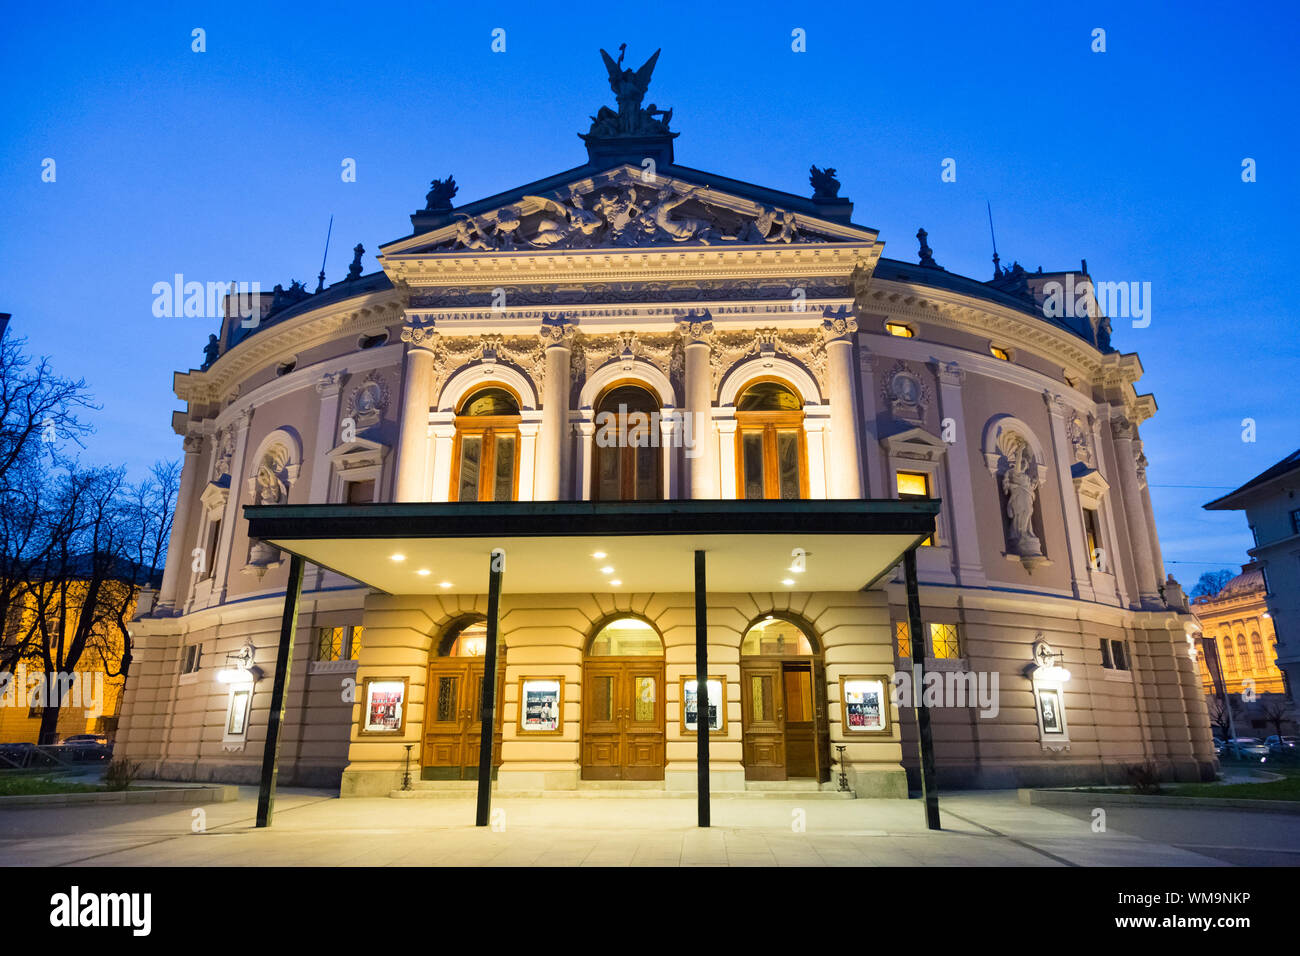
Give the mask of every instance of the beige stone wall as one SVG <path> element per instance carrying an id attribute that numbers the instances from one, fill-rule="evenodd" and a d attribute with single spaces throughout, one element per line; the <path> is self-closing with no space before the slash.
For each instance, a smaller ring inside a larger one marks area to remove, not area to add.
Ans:
<path id="1" fill-rule="evenodd" d="M 680 681 L 695 674 L 694 597 L 690 594 L 570 594 L 566 595 L 507 595 L 502 598 L 501 633 L 507 647 L 502 758 L 497 784 L 502 791 L 577 788 L 581 766 L 582 669 L 585 645 L 603 620 L 618 613 L 631 613 L 650 621 L 665 639 L 666 788 L 695 789 L 696 740 L 680 732 Z M 789 612 L 803 617 L 825 649 L 831 744 L 845 742 L 855 787 L 865 794 L 905 796 L 898 739 L 845 740 L 840 732 L 839 679 L 842 674 L 889 672 L 892 668 L 887 610 L 883 593 L 709 594 L 709 671 L 727 680 L 727 730 L 710 736 L 710 773 L 715 789 L 744 790 L 740 685 L 740 641 L 747 627 L 766 612 Z M 357 681 L 379 676 L 408 677 L 410 686 L 406 732 L 400 740 L 357 735 L 361 701 L 355 709 L 348 768 L 344 775 L 344 794 L 386 794 L 400 782 L 407 743 L 421 743 L 429 651 L 446 627 L 468 613 L 484 613 L 486 598 L 373 595 L 367 602 L 365 641 Z M 519 680 L 526 676 L 555 676 L 564 678 L 563 736 L 527 739 L 517 732 Z"/>

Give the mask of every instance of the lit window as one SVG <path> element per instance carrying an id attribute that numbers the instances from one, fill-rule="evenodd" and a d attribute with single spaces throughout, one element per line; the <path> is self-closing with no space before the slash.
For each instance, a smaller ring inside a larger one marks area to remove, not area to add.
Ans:
<path id="1" fill-rule="evenodd" d="M 929 481 L 929 475 L 925 473 L 899 471 L 895 473 L 899 500 L 929 499 L 931 497 Z M 935 539 L 931 536 L 922 541 L 920 546 L 933 546 Z"/>
<path id="2" fill-rule="evenodd" d="M 910 626 L 908 621 L 896 621 L 895 626 L 895 646 L 896 656 L 900 659 L 911 659 L 912 655 L 910 632 Z"/>
<path id="3" fill-rule="evenodd" d="M 593 436 L 593 470 L 591 494 L 593 500 L 657 500 L 662 498 L 662 458 L 658 436 L 647 433 L 658 419 L 660 407 L 656 397 L 642 386 L 627 384 L 610 389 L 596 404 L 596 420 L 599 427 Z"/>
<path id="4" fill-rule="evenodd" d="M 902 323 L 890 322 L 885 323 L 885 329 L 888 334 L 899 337 L 907 338 L 911 338 L 915 336 L 915 331 L 910 327 Z"/>
<path id="5" fill-rule="evenodd" d="M 340 627 L 330 628 L 318 628 L 316 655 L 316 661 L 336 661 L 340 659 L 340 652 L 342 648 L 344 628 Z"/>
<path id="6" fill-rule="evenodd" d="M 931 623 L 929 626 L 932 657 L 936 659 L 955 659 L 961 656 L 956 624 L 939 624 Z"/>
<path id="7" fill-rule="evenodd" d="M 774 617 L 757 622 L 746 633 L 741 645 L 741 656 L 810 656 L 814 654 L 812 643 L 801 627 L 789 620 Z"/>
<path id="8" fill-rule="evenodd" d="M 1011 361 L 1011 356 L 1009 351 L 1003 348 L 992 345 L 990 347 L 990 353 L 997 358 L 1004 361 Z"/>

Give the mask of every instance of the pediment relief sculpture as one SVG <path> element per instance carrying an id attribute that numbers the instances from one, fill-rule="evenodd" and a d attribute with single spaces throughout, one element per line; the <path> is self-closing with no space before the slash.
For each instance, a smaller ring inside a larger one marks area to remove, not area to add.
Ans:
<path id="1" fill-rule="evenodd" d="M 812 375 L 824 395 L 827 388 L 826 368 L 827 358 L 824 337 L 819 327 L 808 331 L 768 328 L 744 332 L 721 332 L 715 334 L 710 357 L 713 390 L 715 394 L 724 377 L 740 363 L 754 359 L 782 357 L 794 361 Z"/>
<path id="2" fill-rule="evenodd" d="M 510 205 L 472 218 L 463 214 L 432 250 L 507 251 L 521 249 L 579 249 L 597 247 L 630 247 L 689 243 L 702 245 L 824 242 L 830 239 L 801 225 L 794 212 L 772 206 L 743 202 L 754 211 L 744 213 L 705 194 L 708 188 L 677 181 L 645 182 L 636 177 L 619 175 L 584 192 L 574 185 L 545 196 L 529 195 Z"/>

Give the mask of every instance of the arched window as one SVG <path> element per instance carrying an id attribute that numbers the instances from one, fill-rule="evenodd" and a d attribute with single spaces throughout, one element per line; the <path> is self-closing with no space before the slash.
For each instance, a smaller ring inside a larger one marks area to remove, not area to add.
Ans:
<path id="1" fill-rule="evenodd" d="M 448 630 L 440 644 L 438 657 L 483 657 L 485 653 L 487 633 L 486 623 L 481 620 L 471 620 Z M 504 651 L 504 642 L 498 640 L 498 654 Z"/>
<path id="2" fill-rule="evenodd" d="M 1233 675 L 1238 674 L 1238 668 L 1235 654 L 1233 641 L 1231 636 L 1227 636 L 1222 639 L 1224 663 L 1224 668 L 1226 673 Z"/>
<path id="3" fill-rule="evenodd" d="M 806 631 L 793 621 L 773 616 L 769 616 L 756 623 L 746 632 L 741 645 L 741 656 L 813 656 L 816 651 Z"/>
<path id="4" fill-rule="evenodd" d="M 1236 639 L 1236 647 L 1238 662 L 1240 669 L 1243 674 L 1249 673 L 1251 670 L 1250 660 L 1248 654 L 1246 640 L 1243 635 L 1238 635 Z"/>
<path id="5" fill-rule="evenodd" d="M 659 402 L 649 390 L 637 384 L 620 384 L 608 389 L 596 403 L 592 454 L 593 458 L 592 499 L 606 501 L 657 500 L 662 498 L 662 455 L 658 422 Z"/>
<path id="6" fill-rule="evenodd" d="M 510 501 L 515 499 L 517 486 L 520 412 L 517 399 L 505 389 L 498 386 L 488 386 L 477 390 L 464 399 L 455 418 L 456 435 L 450 501 Z"/>
<path id="7" fill-rule="evenodd" d="M 620 617 L 607 622 L 593 637 L 588 648 L 588 657 L 663 656 L 663 645 L 657 631 L 646 621 L 633 617 Z"/>
<path id="8" fill-rule="evenodd" d="M 806 450 L 803 423 L 803 401 L 789 386 L 773 380 L 761 380 L 747 387 L 736 399 L 738 497 L 746 499 L 797 499 L 807 497 Z"/>
<path id="9" fill-rule="evenodd" d="M 1262 639 L 1258 633 L 1252 633 L 1251 637 L 1251 641 L 1255 672 L 1259 674 L 1265 674 L 1269 669 L 1268 662 L 1266 659 Z"/>

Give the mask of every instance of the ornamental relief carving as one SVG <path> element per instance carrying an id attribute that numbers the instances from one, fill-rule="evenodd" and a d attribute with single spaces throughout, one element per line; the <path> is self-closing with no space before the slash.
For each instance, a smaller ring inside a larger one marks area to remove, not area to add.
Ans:
<path id="1" fill-rule="evenodd" d="M 681 396 L 684 392 L 684 350 L 680 336 L 672 333 L 654 334 L 641 334 L 631 330 L 608 335 L 578 335 L 574 341 L 571 363 L 571 408 L 578 405 L 580 392 L 590 375 L 612 362 L 623 362 L 627 371 L 632 371 L 632 363 L 638 361 L 648 362 L 668 377 L 676 395 Z"/>
<path id="2" fill-rule="evenodd" d="M 358 429 L 367 428 L 378 423 L 382 418 L 389 405 L 389 391 L 385 378 L 378 371 L 371 371 L 366 377 L 349 395 L 345 409 L 345 417 L 351 417 Z"/>
<path id="3" fill-rule="evenodd" d="M 478 363 L 488 364 L 503 362 L 514 367 L 531 379 L 539 395 L 542 391 L 545 374 L 545 348 L 537 337 L 484 334 L 479 336 L 452 337 L 438 336 L 434 349 L 432 396 L 439 396 L 448 379 L 466 366 Z"/>
<path id="4" fill-rule="evenodd" d="M 895 418 L 915 424 L 922 424 L 932 400 L 931 390 L 922 377 L 907 363 L 899 360 L 882 376 L 881 397 Z"/>
<path id="5" fill-rule="evenodd" d="M 828 242 L 832 238 L 807 229 L 793 212 L 760 204 L 754 213 L 741 213 L 705 196 L 703 187 L 671 182 L 638 182 L 607 181 L 583 190 L 572 185 L 545 196 L 524 196 L 517 202 L 472 218 L 463 217 L 450 227 L 450 235 L 431 247 L 430 251 L 468 250 L 475 251 L 529 249 L 583 249 L 597 247 L 633 247 L 687 243 L 705 245 Z"/>
<path id="6" fill-rule="evenodd" d="M 739 363 L 757 357 L 770 356 L 787 358 L 803 366 L 813 377 L 823 395 L 827 394 L 827 357 L 824 334 L 820 328 L 808 331 L 768 328 L 743 332 L 720 332 L 715 334 L 710 357 L 712 391 L 716 394 L 725 375 Z"/>

